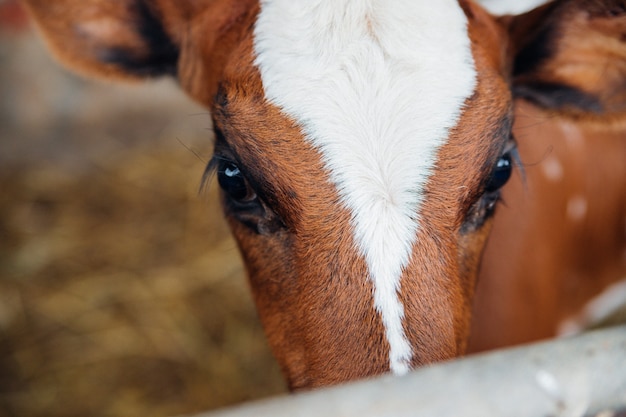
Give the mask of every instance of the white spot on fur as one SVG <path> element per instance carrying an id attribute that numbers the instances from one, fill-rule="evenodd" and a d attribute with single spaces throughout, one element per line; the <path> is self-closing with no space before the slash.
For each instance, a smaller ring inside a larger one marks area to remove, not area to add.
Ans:
<path id="1" fill-rule="evenodd" d="M 398 297 L 402 273 L 409 261 L 417 234 L 424 187 L 433 170 L 438 149 L 446 142 L 449 130 L 456 125 L 465 101 L 474 92 L 476 77 L 465 16 L 456 0 L 362 0 L 261 0 L 261 11 L 255 27 L 255 51 L 267 98 L 300 124 L 306 137 L 319 151 L 345 205 L 351 211 L 354 237 L 367 264 L 374 289 L 374 304 L 382 319 L 390 347 L 390 369 L 398 375 L 409 371 L 413 353 L 403 328 L 404 308 Z"/>
<path id="2" fill-rule="evenodd" d="M 524 13 L 546 3 L 549 0 L 478 0 L 482 5 L 494 15 L 517 14 Z"/>
<path id="3" fill-rule="evenodd" d="M 626 308 L 626 279 L 608 287 L 602 292 L 588 302 L 580 313 L 563 321 L 559 326 L 557 332 L 558 336 L 568 336 L 577 334 L 606 320 L 618 312 Z"/>
<path id="4" fill-rule="evenodd" d="M 554 156 L 550 156 L 543 162 L 542 167 L 543 172 L 547 179 L 553 182 L 558 182 L 562 180 L 564 175 L 563 167 L 558 159 Z"/>
<path id="5" fill-rule="evenodd" d="M 585 144 L 585 138 L 580 128 L 574 124 L 570 122 L 561 122 L 561 129 L 564 134 L 566 144 L 570 147 L 572 151 L 579 152 L 583 152 Z"/>
<path id="6" fill-rule="evenodd" d="M 588 209 L 588 203 L 587 199 L 582 196 L 578 195 L 573 197 L 568 200 L 566 210 L 568 218 L 573 221 L 576 222 L 582 221 L 585 217 L 587 213 Z"/>

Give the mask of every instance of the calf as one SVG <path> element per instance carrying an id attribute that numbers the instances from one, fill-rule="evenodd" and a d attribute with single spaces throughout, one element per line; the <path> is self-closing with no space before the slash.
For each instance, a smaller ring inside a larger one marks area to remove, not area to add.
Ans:
<path id="1" fill-rule="evenodd" d="M 207 173 L 215 172 L 222 191 L 224 211 L 243 256 L 259 314 L 272 348 L 292 389 L 326 385 L 386 372 L 402 374 L 417 366 L 464 354 L 472 325 L 472 351 L 551 336 L 609 284 L 625 278 L 626 204 L 624 117 L 626 102 L 626 2 L 611 0 L 556 0 L 520 15 L 493 16 L 473 0 L 24 0 L 52 49 L 65 64 L 88 75 L 126 80 L 168 75 L 176 78 L 187 94 L 210 108 L 215 130 L 215 152 Z M 516 164 L 519 171 L 505 188 Z"/>

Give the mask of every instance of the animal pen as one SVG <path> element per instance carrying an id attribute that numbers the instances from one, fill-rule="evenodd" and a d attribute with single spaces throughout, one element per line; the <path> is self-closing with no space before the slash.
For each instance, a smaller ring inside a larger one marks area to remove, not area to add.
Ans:
<path id="1" fill-rule="evenodd" d="M 128 90 L 90 84 L 60 71 L 49 60 L 37 61 L 42 49 L 23 33 L 26 22 L 1 9 L 12 2 L 0 0 L 0 20 L 15 21 L 15 27 L 0 37 L 0 89 L 3 93 L 0 113 L 0 183 L 6 198 L 0 198 L 0 272 L 0 416 L 165 416 L 188 415 L 285 390 L 262 337 L 236 248 L 222 220 L 215 185 L 204 202 L 197 198 L 198 182 L 209 154 L 208 113 L 171 92 L 173 84 L 152 85 L 161 93 L 135 92 L 135 106 Z M 406 416 L 561 416 L 626 417 L 626 327 L 621 326 L 570 338 L 475 356 L 421 368 L 401 377 L 388 376 L 224 409 L 197 416 Z M 566 209 L 576 221 L 587 211 L 586 200 L 575 199 Z M 559 178 L 562 172 L 546 159 L 548 179 Z M 94 96 L 88 90 L 101 89 L 105 94 Z M 548 321 L 538 314 L 537 328 Z"/>
<path id="2" fill-rule="evenodd" d="M 198 417 L 288 416 L 293 417 L 325 416 L 394 417 L 412 416 L 517 417 L 553 416 L 558 417 L 626 417 L 626 325 L 592 332 L 575 337 L 481 355 L 423 368 L 403 377 L 386 376 L 368 381 L 248 405 L 219 412 L 204 414 Z"/>

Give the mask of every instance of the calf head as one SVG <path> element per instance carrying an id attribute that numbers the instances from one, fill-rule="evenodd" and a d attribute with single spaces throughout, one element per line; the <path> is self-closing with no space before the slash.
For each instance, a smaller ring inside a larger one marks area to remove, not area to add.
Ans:
<path id="1" fill-rule="evenodd" d="M 324 385 L 390 371 L 400 375 L 415 366 L 463 354 L 468 334 L 470 307 L 480 258 L 502 186 L 508 181 L 516 157 L 511 131 L 514 94 L 574 117 L 619 118 L 624 109 L 624 1 L 556 1 L 523 15 L 495 18 L 471 0 L 406 1 L 184 0 L 29 0 L 25 1 L 59 59 L 87 74 L 123 80 L 166 75 L 175 76 L 183 89 L 210 108 L 216 132 L 215 153 L 208 172 L 215 170 L 222 191 L 224 211 L 244 257 L 257 307 L 271 345 L 292 388 Z"/>

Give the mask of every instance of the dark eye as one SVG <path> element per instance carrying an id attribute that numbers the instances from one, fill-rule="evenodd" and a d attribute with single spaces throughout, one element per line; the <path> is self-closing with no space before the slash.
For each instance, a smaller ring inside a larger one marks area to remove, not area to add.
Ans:
<path id="1" fill-rule="evenodd" d="M 495 213 L 496 205 L 501 199 L 500 189 L 507 183 L 512 174 L 514 160 L 518 160 L 516 148 L 513 143 L 510 149 L 499 158 L 488 179 L 485 184 L 482 195 L 470 208 L 466 215 L 461 231 L 467 233 L 477 230 Z"/>
<path id="2" fill-rule="evenodd" d="M 491 176 L 485 187 L 485 193 L 493 193 L 497 191 L 501 188 L 507 183 L 511 176 L 513 165 L 511 156 L 510 152 L 507 152 L 499 159 Z"/>
<path id="3" fill-rule="evenodd" d="M 217 171 L 218 181 L 219 184 L 222 189 L 233 201 L 241 203 L 248 203 L 254 201 L 257 197 L 255 192 L 251 187 L 239 168 L 235 163 L 229 161 L 221 160 L 219 163 Z"/>

